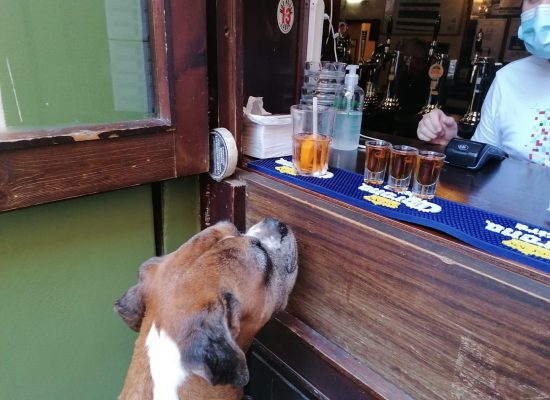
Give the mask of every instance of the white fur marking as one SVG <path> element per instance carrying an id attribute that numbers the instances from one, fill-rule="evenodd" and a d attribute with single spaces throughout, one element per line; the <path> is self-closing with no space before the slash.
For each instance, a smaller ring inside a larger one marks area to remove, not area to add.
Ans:
<path id="1" fill-rule="evenodd" d="M 153 400 L 178 400 L 177 388 L 185 381 L 188 374 L 182 367 L 180 359 L 180 352 L 175 342 L 162 330 L 159 332 L 154 322 L 146 340 L 147 351 L 149 358 L 150 368 L 153 384 Z"/>

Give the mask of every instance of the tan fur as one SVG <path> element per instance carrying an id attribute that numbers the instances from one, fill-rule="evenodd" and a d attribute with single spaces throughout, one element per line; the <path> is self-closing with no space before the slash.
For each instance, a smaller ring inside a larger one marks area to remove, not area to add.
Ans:
<path id="1" fill-rule="evenodd" d="M 257 265 L 262 253 L 253 247 L 254 239 L 240 235 L 231 223 L 220 223 L 198 234 L 174 252 L 162 258 L 147 261 L 140 270 L 140 282 L 118 301 L 127 300 L 128 293 L 132 293 L 130 300 L 143 299 L 144 315 L 134 328 L 141 326 L 120 400 L 152 400 L 152 383 L 145 341 L 153 323 L 176 341 L 180 350 L 184 352 L 194 345 L 200 327 L 213 326 L 219 330 L 218 315 L 228 333 L 229 342 L 235 343 L 228 348 L 236 350 L 236 359 L 243 363 L 245 368 L 244 352 L 251 344 L 254 336 L 269 319 L 274 312 L 286 305 L 288 295 L 294 283 L 296 273 L 283 272 L 284 266 L 274 265 L 277 270 L 267 286 L 264 270 Z M 179 399 L 237 400 L 242 398 L 242 388 L 230 385 L 211 385 L 209 381 L 197 375 L 191 375 L 178 390 Z M 225 293 L 230 293 L 238 307 L 231 308 L 223 301 Z M 117 302 L 116 309 L 132 328 L 134 321 L 130 321 L 121 309 L 124 305 Z M 294 236 L 290 233 L 293 242 L 291 248 L 295 252 Z M 292 262 L 296 263 L 294 254 Z"/>

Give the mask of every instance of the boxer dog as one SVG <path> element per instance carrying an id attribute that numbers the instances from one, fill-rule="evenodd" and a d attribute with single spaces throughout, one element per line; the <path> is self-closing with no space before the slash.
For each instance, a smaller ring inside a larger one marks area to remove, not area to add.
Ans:
<path id="1" fill-rule="evenodd" d="M 257 333 L 276 311 L 284 309 L 297 276 L 297 244 L 293 233 L 286 225 L 274 219 L 268 218 L 253 226 L 243 236 L 230 222 L 221 222 L 197 234 L 175 251 L 165 256 L 150 259 L 140 266 L 138 283 L 127 291 L 115 304 L 115 310 L 130 327 L 139 332 L 120 400 L 168 400 L 185 399 L 230 400 L 242 398 L 242 387 L 248 383 L 249 374 L 244 353 Z"/>

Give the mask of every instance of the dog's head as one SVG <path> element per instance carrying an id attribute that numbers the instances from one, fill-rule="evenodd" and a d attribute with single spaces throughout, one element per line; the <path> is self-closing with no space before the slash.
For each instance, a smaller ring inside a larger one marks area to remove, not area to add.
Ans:
<path id="1" fill-rule="evenodd" d="M 150 334 L 146 330 L 165 334 L 177 347 L 181 369 L 201 376 L 213 385 L 224 384 L 243 386 L 248 382 L 248 371 L 243 351 L 251 342 L 253 337 L 275 312 L 285 307 L 297 275 L 297 247 L 295 238 L 289 227 L 275 219 L 265 219 L 248 230 L 247 234 L 241 235 L 232 223 L 221 222 L 197 234 L 173 253 L 146 261 L 139 269 L 139 282 L 127 291 L 115 304 L 115 309 L 129 326 L 142 334 Z"/>

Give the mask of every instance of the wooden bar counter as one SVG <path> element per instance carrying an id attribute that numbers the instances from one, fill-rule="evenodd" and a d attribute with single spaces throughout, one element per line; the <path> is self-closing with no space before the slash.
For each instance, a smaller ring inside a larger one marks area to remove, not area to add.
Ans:
<path id="1" fill-rule="evenodd" d="M 241 170 L 237 176 L 246 183 L 246 218 L 248 226 L 266 216 L 272 216 L 291 224 L 299 243 L 300 269 L 297 282 L 286 311 L 270 322 L 258 336 L 250 354 L 260 358 L 310 398 L 330 399 L 399 398 L 434 399 L 550 399 L 550 275 L 525 265 L 481 251 L 440 232 L 387 218 L 248 170 Z M 508 159 L 477 172 L 445 166 L 437 192 L 439 196 L 550 229 L 550 214 L 546 210 L 550 201 L 550 169 Z M 410 139 L 379 135 L 392 142 L 435 148 Z M 359 152 L 359 158 L 346 161 L 353 167 L 355 162 L 362 168 L 364 153 Z"/>

